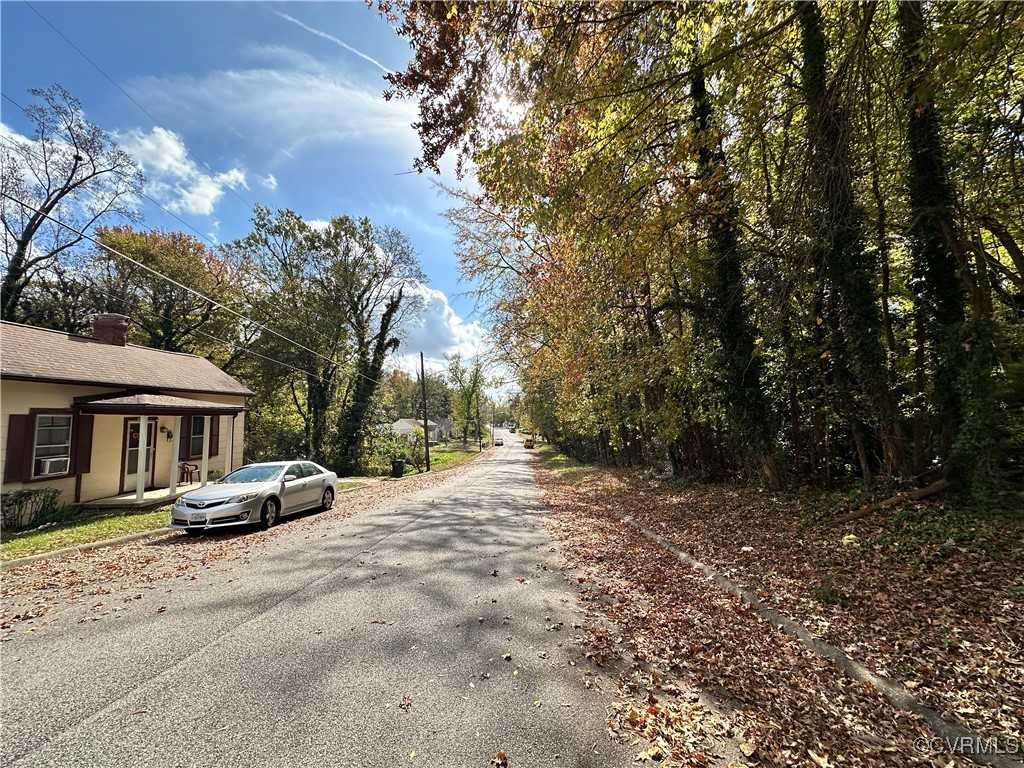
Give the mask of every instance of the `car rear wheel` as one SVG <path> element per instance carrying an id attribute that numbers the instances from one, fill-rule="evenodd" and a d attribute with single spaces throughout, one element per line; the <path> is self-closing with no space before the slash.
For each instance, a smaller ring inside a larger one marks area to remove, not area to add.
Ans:
<path id="1" fill-rule="evenodd" d="M 266 500 L 261 511 L 260 520 L 262 527 L 266 529 L 272 527 L 278 521 L 279 513 L 278 503 L 276 499 L 272 498 Z"/>
<path id="2" fill-rule="evenodd" d="M 321 507 L 323 511 L 328 511 L 333 507 L 334 501 L 334 495 L 332 489 L 328 488 L 324 490 Z"/>

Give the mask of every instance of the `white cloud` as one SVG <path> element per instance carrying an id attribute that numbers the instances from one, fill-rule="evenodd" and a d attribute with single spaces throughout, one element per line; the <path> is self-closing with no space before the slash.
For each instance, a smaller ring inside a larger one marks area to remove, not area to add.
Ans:
<path id="1" fill-rule="evenodd" d="M 449 304 L 447 296 L 441 291 L 420 283 L 411 283 L 405 287 L 406 295 L 411 294 L 422 303 L 422 311 L 412 322 L 405 340 L 397 353 L 395 362 L 404 369 L 419 369 L 419 353 L 423 352 L 428 367 L 436 371 L 446 366 L 444 356 L 459 352 L 465 360 L 473 359 L 485 353 L 488 347 L 488 330 L 477 321 L 467 322 L 460 317 Z"/>
<path id="2" fill-rule="evenodd" d="M 276 178 L 273 174 L 268 174 L 264 177 L 256 176 L 256 179 L 259 184 L 267 189 L 272 191 L 276 190 L 278 186 L 278 182 Z"/>
<path id="3" fill-rule="evenodd" d="M 234 168 L 229 171 L 217 174 L 217 181 L 233 189 L 241 188 L 247 190 L 249 189 L 245 179 L 245 174 L 237 168 Z"/>
<path id="4" fill-rule="evenodd" d="M 362 83 L 343 75 L 344 67 L 332 61 L 321 62 L 299 51 L 275 47 L 250 48 L 250 53 L 268 59 L 267 66 L 211 71 L 199 77 L 140 78 L 128 84 L 129 92 L 155 114 L 173 116 L 175 126 L 184 131 L 200 130 L 225 134 L 244 131 L 247 143 L 261 152 L 263 158 L 295 157 L 299 151 L 357 142 L 411 158 L 417 154 L 420 142 L 411 124 L 417 120 L 416 105 L 410 101 L 385 101 L 380 95 L 385 83 Z"/>
<path id="5" fill-rule="evenodd" d="M 146 192 L 172 212 L 202 215 L 211 215 L 226 189 L 248 189 L 244 172 L 237 168 L 212 175 L 193 160 L 180 137 L 174 133 L 158 126 L 147 132 L 140 129 L 134 129 L 117 137 L 118 143 L 139 163 L 147 177 Z"/>

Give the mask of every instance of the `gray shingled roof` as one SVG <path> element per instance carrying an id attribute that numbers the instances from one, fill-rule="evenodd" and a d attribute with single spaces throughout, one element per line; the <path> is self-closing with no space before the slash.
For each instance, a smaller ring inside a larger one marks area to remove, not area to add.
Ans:
<path id="1" fill-rule="evenodd" d="M 204 358 L 191 354 L 171 352 L 133 345 L 116 346 L 92 338 L 3 321 L 0 325 L 0 378 L 161 390 L 249 396 L 253 393 L 241 383 Z"/>

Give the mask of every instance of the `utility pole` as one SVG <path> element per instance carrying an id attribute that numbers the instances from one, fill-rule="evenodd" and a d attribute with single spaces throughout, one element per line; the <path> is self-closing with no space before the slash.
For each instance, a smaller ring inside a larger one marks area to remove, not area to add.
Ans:
<path id="1" fill-rule="evenodd" d="M 426 384 L 423 353 L 420 351 L 421 373 L 421 384 L 423 411 L 423 420 L 425 448 L 425 456 L 426 472 L 430 471 L 429 433 L 426 394 Z"/>
<path id="2" fill-rule="evenodd" d="M 477 419 L 478 441 L 478 452 L 482 452 L 483 448 L 482 426 L 481 422 L 480 399 L 482 393 L 478 391 L 477 396 Z"/>

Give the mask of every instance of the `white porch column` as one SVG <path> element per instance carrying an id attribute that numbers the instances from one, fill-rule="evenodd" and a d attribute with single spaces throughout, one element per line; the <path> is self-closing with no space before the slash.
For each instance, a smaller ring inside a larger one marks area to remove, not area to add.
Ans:
<path id="1" fill-rule="evenodd" d="M 175 418 L 174 423 L 172 446 L 169 491 L 172 496 L 176 493 L 176 488 L 180 471 L 178 465 L 180 457 L 180 442 L 181 430 L 183 426 L 183 417 L 179 416 Z"/>
<path id="2" fill-rule="evenodd" d="M 231 472 L 233 467 L 233 449 L 235 430 L 235 417 L 233 414 L 229 419 L 229 429 L 227 433 L 226 460 L 225 471 L 225 475 Z"/>
<path id="3" fill-rule="evenodd" d="M 148 417 L 144 415 L 139 418 L 138 460 L 137 462 L 136 485 L 136 501 L 141 503 L 144 499 L 145 487 L 149 472 L 146 466 L 146 462 L 148 451 Z"/>
<path id="4" fill-rule="evenodd" d="M 211 416 L 204 416 L 204 426 L 202 450 L 201 475 L 201 487 L 206 486 L 208 482 L 210 437 L 211 421 Z"/>

